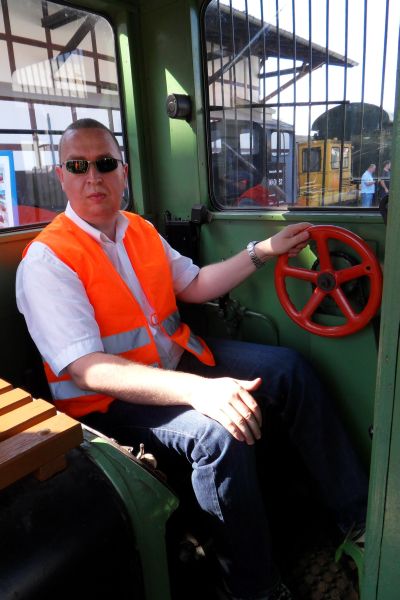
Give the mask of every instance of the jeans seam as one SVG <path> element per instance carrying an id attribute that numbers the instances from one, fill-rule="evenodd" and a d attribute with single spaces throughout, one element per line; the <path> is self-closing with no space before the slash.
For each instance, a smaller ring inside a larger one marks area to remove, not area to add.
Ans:
<path id="1" fill-rule="evenodd" d="M 162 431 L 168 434 L 169 433 L 189 439 L 194 440 L 197 445 L 204 449 L 209 458 L 212 454 L 204 443 L 200 441 L 200 439 L 195 436 L 179 431 L 173 430 L 169 428 L 157 427 L 155 431 Z M 213 476 L 211 484 L 212 484 L 213 505 L 215 509 L 215 513 L 223 523 L 223 515 L 220 504 L 217 490 L 215 482 L 216 477 L 215 476 L 216 471 L 214 467 L 208 464 L 205 468 L 210 469 L 211 467 Z M 191 465 L 194 471 L 199 469 L 195 465 L 196 461 L 192 461 Z M 153 432 L 155 428 L 149 428 Z"/>

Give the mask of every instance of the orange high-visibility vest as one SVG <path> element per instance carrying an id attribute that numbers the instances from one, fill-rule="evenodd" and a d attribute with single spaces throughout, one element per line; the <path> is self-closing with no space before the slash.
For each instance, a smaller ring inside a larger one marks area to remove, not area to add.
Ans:
<path id="1" fill-rule="evenodd" d="M 93 307 L 106 353 L 115 354 L 138 363 L 161 367 L 160 357 L 146 318 L 139 304 L 97 241 L 81 229 L 64 214 L 59 214 L 34 240 L 46 244 L 67 265 L 76 272 L 83 284 L 89 300 Z M 153 325 L 159 325 L 163 332 L 183 348 L 194 354 L 201 362 L 214 367 L 215 362 L 211 352 L 203 340 L 193 334 L 188 326 L 181 322 L 176 303 L 170 267 L 160 238 L 154 227 L 137 215 L 124 212 L 129 221 L 124 240 L 125 249 L 144 292 L 154 310 L 151 321 Z M 114 397 L 85 391 L 77 387 L 67 372 L 58 377 L 51 369 L 45 362 L 45 370 L 56 408 L 76 418 L 95 411 L 106 412 Z M 25 249 L 23 255 L 27 252 L 29 245 Z"/>

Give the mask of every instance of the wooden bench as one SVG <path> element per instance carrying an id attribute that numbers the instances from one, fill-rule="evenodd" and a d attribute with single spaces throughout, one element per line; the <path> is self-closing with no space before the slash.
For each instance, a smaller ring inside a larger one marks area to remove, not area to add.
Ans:
<path id="1" fill-rule="evenodd" d="M 32 473 L 40 480 L 44 480 L 66 467 L 65 453 L 80 444 L 83 440 L 83 433 L 81 423 L 62 413 L 58 413 L 55 407 L 50 403 L 41 399 L 33 399 L 30 394 L 19 388 L 15 388 L 9 383 L 0 378 L 0 489 L 4 488 L 23 477 Z"/>

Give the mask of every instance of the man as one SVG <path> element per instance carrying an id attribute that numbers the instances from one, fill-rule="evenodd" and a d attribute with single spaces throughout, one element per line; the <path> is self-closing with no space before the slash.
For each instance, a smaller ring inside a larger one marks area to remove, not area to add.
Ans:
<path id="1" fill-rule="evenodd" d="M 391 164 L 391 160 L 386 160 L 383 165 L 381 176 L 379 180 L 380 192 L 380 199 L 387 197 L 389 193 L 390 187 Z"/>
<path id="2" fill-rule="evenodd" d="M 376 164 L 370 164 L 367 170 L 363 174 L 361 180 L 361 207 L 371 207 L 375 191 L 375 182 L 373 178 L 373 174 L 376 169 Z"/>
<path id="3" fill-rule="evenodd" d="M 381 213 L 384 220 L 385 224 L 387 223 L 387 215 L 389 195 L 390 186 L 391 164 L 391 160 L 387 160 L 383 163 L 383 167 L 380 179 L 379 180 L 379 209 Z"/>
<path id="4" fill-rule="evenodd" d="M 40 351 L 57 408 L 64 411 L 123 443 L 136 446 L 143 441 L 147 450 L 183 456 L 192 467 L 192 485 L 198 504 L 209 516 L 228 598 L 282 600 L 291 598 L 290 592 L 280 581 L 273 564 L 268 525 L 256 475 L 254 445 L 262 434 L 262 412 L 267 405 L 277 407 L 292 440 L 320 487 L 321 493 L 344 531 L 353 524 L 365 521 L 367 481 L 318 379 L 300 356 L 288 349 L 222 340 L 200 340 L 180 320 L 175 300 L 199 303 L 218 297 L 239 284 L 267 260 L 282 253 L 297 254 L 308 242 L 307 224 L 290 225 L 271 238 L 254 245 L 225 261 L 199 269 L 188 259 L 177 254 L 146 220 L 119 210 L 128 168 L 123 162 L 118 144 L 109 130 L 95 120 L 83 119 L 69 126 L 60 140 L 58 176 L 69 201 L 65 213 L 55 218 L 25 251 L 17 276 L 17 302 Z"/>

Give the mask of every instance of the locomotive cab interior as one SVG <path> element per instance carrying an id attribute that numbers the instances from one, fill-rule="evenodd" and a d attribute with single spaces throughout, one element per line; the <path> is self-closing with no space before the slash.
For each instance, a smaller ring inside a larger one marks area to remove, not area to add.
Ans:
<path id="1" fill-rule="evenodd" d="M 399 419 L 398 360 L 400 310 L 398 306 L 400 250 L 398 246 L 400 184 L 398 42 L 400 9 L 395 2 L 363 0 L 341 3 L 336 12 L 327 0 L 317 10 L 314 2 L 285 3 L 182 0 L 2 0 L 0 11 L 0 199 L 0 379 L 26 391 L 34 398 L 52 402 L 41 359 L 15 303 L 15 276 L 24 248 L 67 203 L 55 177 L 60 135 L 70 122 L 90 115 L 114 131 L 130 173 L 121 208 L 145 216 L 174 248 L 201 266 L 225 260 L 245 248 L 250 240 L 266 239 L 291 223 L 310 222 L 311 241 L 296 259 L 272 260 L 229 294 L 200 306 L 179 304 L 181 314 L 196 333 L 295 348 L 314 366 L 330 393 L 370 478 L 365 554 L 357 561 L 345 554 L 337 563 L 334 556 L 341 542 L 308 474 L 290 446 L 273 410 L 265 423 L 264 436 L 275 452 L 261 478 L 269 512 L 279 515 L 272 524 L 279 566 L 302 598 L 351 598 L 363 600 L 397 600 L 400 578 L 397 562 L 400 545 Z M 67 452 L 67 468 L 40 482 L 31 473 L 0 490 L 0 537 L 13 543 L 0 551 L 4 577 L 0 576 L 0 598 L 11 600 L 18 589 L 23 600 L 105 594 L 109 597 L 172 600 L 205 598 L 213 600 L 214 570 L 212 540 L 190 490 L 186 468 L 160 459 L 155 471 L 135 457 L 141 449 L 125 449 L 123 439 L 112 439 L 83 427 L 83 442 Z M 376 167 L 373 203 L 364 207 L 362 176 L 372 162 Z M 382 197 L 379 180 L 384 163 L 392 160 L 389 196 Z M 329 571 L 336 582 L 335 596 L 322 574 Z M 86 581 L 82 588 L 70 574 L 77 569 Z"/>

